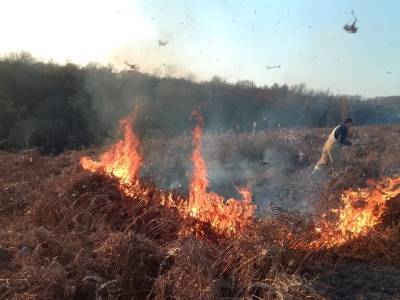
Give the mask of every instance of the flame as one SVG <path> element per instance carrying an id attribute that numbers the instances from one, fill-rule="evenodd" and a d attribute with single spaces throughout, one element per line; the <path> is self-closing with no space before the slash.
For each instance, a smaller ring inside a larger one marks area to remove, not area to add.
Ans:
<path id="1" fill-rule="evenodd" d="M 210 223 L 216 231 L 228 234 L 234 234 L 251 222 L 250 218 L 253 214 L 255 206 L 252 203 L 250 188 L 249 186 L 238 191 L 244 197 L 242 201 L 230 199 L 224 203 L 224 198 L 213 192 L 207 193 L 206 188 L 210 186 L 207 176 L 207 168 L 201 154 L 202 148 L 202 130 L 200 122 L 193 132 L 193 140 L 192 144 L 194 148 L 192 159 L 195 165 L 193 177 L 190 186 L 189 201 L 179 207 L 179 211 L 184 215 L 188 215 L 196 218 L 204 222 Z M 141 187 L 138 178 L 138 171 L 142 163 L 142 160 L 138 151 L 139 141 L 132 129 L 135 112 L 119 122 L 124 129 L 124 140 L 121 140 L 111 146 L 110 150 L 101 155 L 99 162 L 94 161 L 87 157 L 83 157 L 80 162 L 81 166 L 85 169 L 94 172 L 98 172 L 104 170 L 109 173 L 120 179 L 120 188 L 126 195 L 131 196 L 139 195 L 146 198 L 150 191 L 148 188 Z M 160 203 L 167 206 L 176 206 L 171 193 L 160 191 L 159 194 L 161 200 Z M 183 200 L 178 197 L 179 201 Z"/>
<path id="2" fill-rule="evenodd" d="M 326 216 L 323 216 L 321 226 L 314 229 L 321 236 L 317 241 L 313 242 L 311 246 L 329 248 L 335 245 L 342 245 L 352 238 L 364 236 L 375 226 L 381 223 L 381 218 L 383 214 L 387 209 L 386 202 L 399 194 L 400 194 L 400 178 L 395 179 L 384 177 L 382 182 L 378 183 L 371 181 L 368 182 L 369 188 L 360 188 L 354 191 L 352 190 L 345 191 L 341 196 L 343 207 L 339 209 L 333 209 L 330 211 L 338 217 L 338 222 L 329 222 L 324 220 Z"/>
<path id="3" fill-rule="evenodd" d="M 190 190 L 189 195 L 188 210 L 191 215 L 203 221 L 208 222 L 214 227 L 222 231 L 230 233 L 235 233 L 249 224 L 250 218 L 253 214 L 255 207 L 252 203 L 251 195 L 249 184 L 247 188 L 239 190 L 244 200 L 229 199 L 224 204 L 224 198 L 213 192 L 207 193 L 206 189 L 210 186 L 206 164 L 203 159 L 202 154 L 202 118 L 199 116 L 199 121 L 193 132 L 193 138 L 192 145 L 194 149 L 191 159 L 194 164 L 194 171 L 189 188 Z"/>
<path id="4" fill-rule="evenodd" d="M 102 168 L 103 168 L 109 173 L 122 180 L 122 183 L 130 183 L 137 178 L 138 171 L 142 163 L 141 157 L 138 151 L 139 141 L 138 139 L 132 130 L 136 110 L 126 118 L 119 121 L 120 125 L 124 130 L 124 140 L 121 140 L 111 146 L 111 148 L 100 157 L 100 162 L 93 161 L 88 157 L 83 157 L 80 162 L 81 166 L 85 169 L 95 172 Z"/>

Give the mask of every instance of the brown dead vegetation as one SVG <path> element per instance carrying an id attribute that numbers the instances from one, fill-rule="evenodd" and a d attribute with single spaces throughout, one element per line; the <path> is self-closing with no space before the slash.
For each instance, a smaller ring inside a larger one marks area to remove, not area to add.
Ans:
<path id="1" fill-rule="evenodd" d="M 317 238 L 314 228 L 320 214 L 340 205 L 339 197 L 342 190 L 367 186 L 366 179 L 378 179 L 382 176 L 396 176 L 400 169 L 400 161 L 396 149 L 400 126 L 352 128 L 349 138 L 356 143 L 366 145 L 344 149 L 347 165 L 344 177 L 339 180 L 330 180 L 319 190 L 310 189 L 305 179 L 318 159 L 323 144 L 330 129 L 280 129 L 249 134 L 204 135 L 205 160 L 220 164 L 233 176 L 232 181 L 245 184 L 247 177 L 251 177 L 254 193 L 276 191 L 278 201 L 265 211 L 259 210 L 252 226 L 233 239 L 214 232 L 211 226 L 180 215 L 177 208 L 187 197 L 176 189 L 172 194 L 177 207 L 166 207 L 161 204 L 160 189 L 149 179 L 140 183 L 150 191 L 146 196 L 128 197 L 118 189 L 117 180 L 101 173 L 95 174 L 83 170 L 79 165 L 80 158 L 85 155 L 96 156 L 101 151 L 93 150 L 67 152 L 57 157 L 43 157 L 36 149 L 15 154 L 0 152 L 0 299 L 257 299 L 336 299 L 336 292 L 326 285 L 326 272 L 330 272 L 344 261 L 396 266 L 400 264 L 400 228 L 399 221 L 400 211 L 399 196 L 391 200 L 381 224 L 362 238 L 348 238 L 347 244 L 329 249 L 308 249 L 304 247 Z M 144 152 L 152 153 L 144 167 L 151 175 L 152 168 L 167 168 L 169 156 L 174 163 L 189 160 L 191 138 L 179 140 L 149 142 L 144 147 Z M 271 148 L 282 158 L 262 164 L 264 152 Z M 181 234 L 194 228 L 203 233 L 200 238 L 192 234 Z M 300 149 L 305 154 L 300 162 L 298 155 Z M 388 295 L 387 299 L 396 299 L 380 290 L 381 296 Z M 156 142 L 164 147 L 152 147 Z"/>

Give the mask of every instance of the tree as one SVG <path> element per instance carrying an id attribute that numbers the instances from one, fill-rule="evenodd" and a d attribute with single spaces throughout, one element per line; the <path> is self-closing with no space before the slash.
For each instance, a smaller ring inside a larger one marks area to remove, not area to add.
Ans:
<path id="1" fill-rule="evenodd" d="M 171 78 L 174 73 L 176 72 L 176 68 L 172 64 L 168 64 L 164 66 L 165 73 L 165 77 L 167 78 Z"/>
<path id="2" fill-rule="evenodd" d="M 185 77 L 186 80 L 192 82 L 194 82 L 196 78 L 196 75 L 192 72 L 188 72 Z"/>
<path id="3" fill-rule="evenodd" d="M 27 51 L 21 51 L 19 52 L 10 52 L 5 54 L 2 58 L 3 61 L 14 62 L 19 62 L 26 65 L 30 65 L 35 63 L 37 61 L 36 60 L 32 55 L 32 54 Z"/>
<path id="4" fill-rule="evenodd" d="M 12 148 L 18 151 L 21 150 L 26 150 L 31 149 L 32 145 L 33 135 L 35 128 L 36 124 L 34 119 L 30 118 L 26 120 L 22 120 L 17 123 L 14 128 L 10 129 L 7 139 L 5 140 L 8 145 Z"/>

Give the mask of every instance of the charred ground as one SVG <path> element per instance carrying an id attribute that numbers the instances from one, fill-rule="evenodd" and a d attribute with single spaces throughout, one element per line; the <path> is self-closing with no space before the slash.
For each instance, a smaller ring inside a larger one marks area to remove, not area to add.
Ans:
<path id="1" fill-rule="evenodd" d="M 143 166 L 140 181 L 147 194 L 129 197 L 120 191 L 117 180 L 105 174 L 84 171 L 79 164 L 81 157 L 87 155 L 95 159 L 105 150 L 100 148 L 66 152 L 56 157 L 41 156 L 37 149 L 14 154 L 0 152 L 0 221 L 1 227 L 0 270 L 0 299 L 124 299 L 372 299 L 399 299 L 400 291 L 398 281 L 400 270 L 399 196 L 387 203 L 389 208 L 380 225 L 375 227 L 366 237 L 350 238 L 347 244 L 327 249 L 307 249 L 303 247 L 315 238 L 314 224 L 323 211 L 340 206 L 339 196 L 344 190 L 367 186 L 367 179 L 379 180 L 380 176 L 397 176 L 400 170 L 400 159 L 396 152 L 400 125 L 384 126 L 352 128 L 349 138 L 361 146 L 343 149 L 347 165 L 343 180 L 329 180 L 319 191 L 310 187 L 306 179 L 318 158 L 323 144 L 330 129 L 281 129 L 262 131 L 254 133 L 207 134 L 203 135 L 204 159 L 208 164 L 212 188 L 227 197 L 235 196 L 235 186 L 243 186 L 250 180 L 255 201 L 259 206 L 253 225 L 236 238 L 228 238 L 214 232 L 211 226 L 190 218 L 183 218 L 177 208 L 187 197 L 187 189 L 191 172 L 191 136 L 167 140 L 150 140 L 142 142 Z M 172 197 L 176 205 L 169 207 L 161 204 L 161 194 L 172 189 Z M 185 229 L 192 234 L 181 235 Z"/>

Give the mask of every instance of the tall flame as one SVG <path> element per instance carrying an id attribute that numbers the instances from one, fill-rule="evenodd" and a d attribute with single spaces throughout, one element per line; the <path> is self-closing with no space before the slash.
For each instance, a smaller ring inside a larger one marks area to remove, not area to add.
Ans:
<path id="1" fill-rule="evenodd" d="M 124 139 L 119 141 L 110 147 L 111 148 L 100 157 L 100 162 L 93 161 L 88 157 L 83 157 L 80 162 L 83 168 L 94 172 L 103 167 L 108 172 L 121 179 L 125 183 L 129 183 L 136 179 L 138 174 L 138 171 L 142 163 L 140 155 L 138 152 L 139 140 L 133 132 L 132 129 L 136 110 L 127 117 L 127 118 L 120 120 L 120 126 L 123 127 L 124 133 Z"/>
<path id="2" fill-rule="evenodd" d="M 250 187 L 238 191 L 244 200 L 229 199 L 224 204 L 224 198 L 213 192 L 207 193 L 206 190 L 210 185 L 208 180 L 207 168 L 201 154 L 202 148 L 202 130 L 200 122 L 193 132 L 193 140 L 192 144 L 194 148 L 192 159 L 194 163 L 194 172 L 190 188 L 189 201 L 178 209 L 183 213 L 192 216 L 202 221 L 210 223 L 217 231 L 229 234 L 233 234 L 250 223 L 255 207 L 252 203 Z M 133 122 L 135 113 L 120 121 L 120 125 L 124 127 L 124 135 L 125 139 L 117 142 L 106 152 L 100 157 L 100 161 L 96 162 L 87 157 L 83 157 L 80 163 L 84 169 L 96 172 L 102 169 L 120 179 L 120 188 L 127 195 L 132 196 L 136 194 L 147 195 L 149 191 L 147 189 L 141 188 L 138 180 L 134 181 L 137 177 L 142 161 L 138 151 L 139 142 L 132 130 Z M 162 204 L 175 207 L 172 195 L 161 192 Z"/>
<path id="3" fill-rule="evenodd" d="M 330 211 L 337 214 L 339 221 L 335 223 L 322 221 L 321 227 L 315 229 L 320 235 L 319 240 L 312 244 L 315 246 L 320 246 L 328 248 L 337 245 L 341 245 L 347 242 L 349 238 L 362 236 L 368 233 L 368 231 L 381 222 L 381 218 L 387 207 L 386 205 L 387 201 L 400 194 L 400 178 L 393 179 L 387 177 L 383 178 L 384 183 L 376 183 L 372 181 L 369 182 L 370 188 L 359 189 L 355 191 L 351 190 L 345 191 L 341 198 L 344 207 Z"/>
<path id="4" fill-rule="evenodd" d="M 192 145 L 194 148 L 193 153 L 191 158 L 194 164 L 194 171 L 189 188 L 190 188 L 188 208 L 189 213 L 202 221 L 209 222 L 214 227 L 229 233 L 233 233 L 249 224 L 250 218 L 253 214 L 255 207 L 252 203 L 251 194 L 248 187 L 239 191 L 243 197 L 242 201 L 234 199 L 229 199 L 224 204 L 224 198 L 213 192 L 207 193 L 206 189 L 210 186 L 206 165 L 201 154 L 202 150 L 202 118 L 199 116 L 199 122 L 193 132 L 193 138 Z"/>

